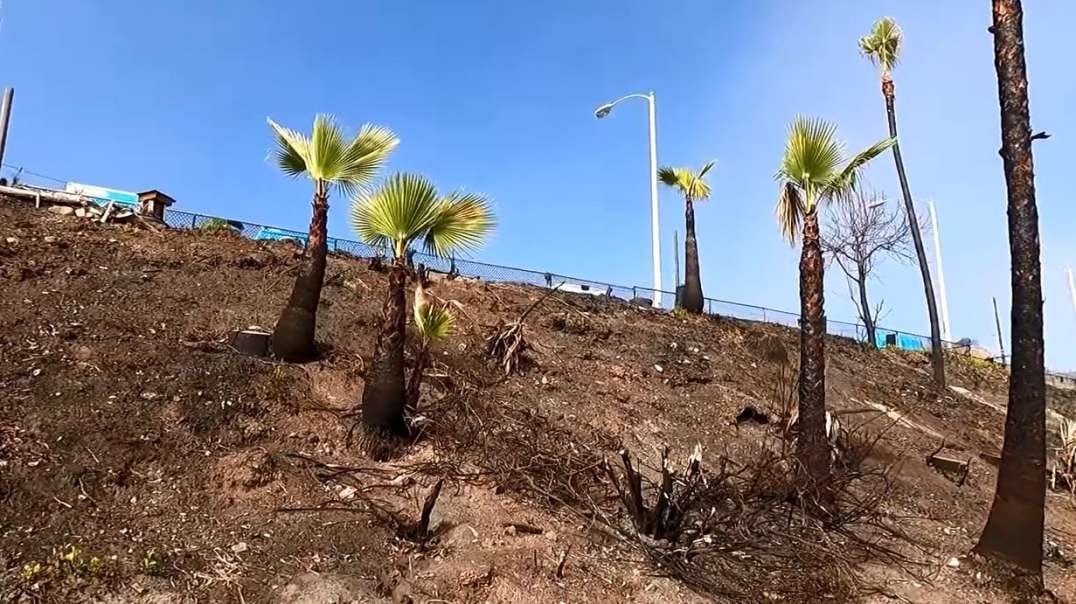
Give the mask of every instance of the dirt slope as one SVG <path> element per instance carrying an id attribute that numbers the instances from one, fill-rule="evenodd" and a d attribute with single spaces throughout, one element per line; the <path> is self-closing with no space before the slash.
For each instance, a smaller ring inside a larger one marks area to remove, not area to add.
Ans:
<path id="1" fill-rule="evenodd" d="M 133 602 L 534 601 L 687 602 L 723 598 L 690 589 L 558 504 L 573 491 L 598 492 L 601 476 L 590 463 L 624 446 L 649 458 L 664 443 L 682 460 L 698 442 L 707 456 L 748 460 L 756 454 L 762 428 L 736 427 L 732 419 L 748 404 L 772 409 L 781 355 L 794 355 L 796 334 L 786 328 L 714 318 L 683 318 L 609 301 L 565 295 L 546 300 L 527 323 L 533 348 L 526 373 L 503 380 L 482 356 L 482 340 L 499 320 L 512 320 L 543 293 L 538 289 L 461 280 L 437 283 L 434 294 L 462 305 L 459 332 L 438 350 L 421 406 L 428 423 L 421 438 L 386 463 L 373 463 L 345 445 L 350 411 L 362 390 L 361 371 L 372 350 L 385 278 L 354 259 L 332 258 L 317 329 L 324 356 L 316 363 L 292 365 L 240 357 L 215 344 L 236 327 L 272 324 L 295 275 L 295 249 L 221 234 L 155 233 L 89 223 L 0 199 L 0 599 Z M 940 400 L 929 394 L 926 357 L 893 351 L 866 351 L 848 340 L 827 341 L 829 403 L 851 424 L 890 425 L 871 457 L 877 465 L 900 462 L 885 510 L 922 548 L 897 544 L 921 563 L 912 577 L 877 561 L 861 567 L 862 578 L 887 595 L 860 594 L 871 601 L 1001 601 L 1002 597 L 946 561 L 969 550 L 986 517 L 996 473 L 978 454 L 999 453 L 1005 395 L 1004 375 L 996 370 L 951 362 L 952 391 Z M 1048 585 L 1062 598 L 1075 599 L 1076 510 L 1067 494 L 1048 495 Z M 397 524 L 414 518 L 427 489 L 441 477 L 447 482 L 433 515 L 438 538 L 422 547 L 400 538 Z M 959 456 L 973 457 L 965 485 L 924 466 L 922 459 L 940 444 L 939 434 Z M 533 477 L 568 466 L 579 479 L 549 493 Z M 1074 393 L 1051 390 L 1051 406 L 1063 412 L 1076 408 Z M 758 589 L 757 600 L 797 599 Z"/>

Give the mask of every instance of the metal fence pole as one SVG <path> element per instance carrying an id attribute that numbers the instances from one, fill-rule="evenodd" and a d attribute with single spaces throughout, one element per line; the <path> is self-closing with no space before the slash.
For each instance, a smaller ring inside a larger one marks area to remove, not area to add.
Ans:
<path id="1" fill-rule="evenodd" d="M 193 230 L 195 227 L 195 223 L 197 216 L 196 214 L 192 214 L 191 219 L 191 229 Z"/>

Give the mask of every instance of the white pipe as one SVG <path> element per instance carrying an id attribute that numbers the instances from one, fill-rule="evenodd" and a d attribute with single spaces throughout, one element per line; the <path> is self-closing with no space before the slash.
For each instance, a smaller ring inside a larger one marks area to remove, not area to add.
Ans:
<path id="1" fill-rule="evenodd" d="M 942 256 L 940 246 L 940 235 L 936 210 L 933 201 L 929 200 L 928 205 L 932 223 L 935 256 L 937 267 L 938 281 L 942 315 L 941 319 L 942 339 L 949 343 L 953 341 L 944 275 Z"/>

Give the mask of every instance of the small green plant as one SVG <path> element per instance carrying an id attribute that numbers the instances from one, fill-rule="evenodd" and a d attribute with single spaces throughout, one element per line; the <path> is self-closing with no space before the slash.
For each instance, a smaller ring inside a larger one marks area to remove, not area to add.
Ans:
<path id="1" fill-rule="evenodd" d="M 150 576 L 160 576 L 163 572 L 163 564 L 161 559 L 157 552 L 153 549 L 147 550 L 141 561 L 141 566 L 143 574 Z"/>
<path id="2" fill-rule="evenodd" d="M 204 232 L 222 232 L 237 233 L 241 232 L 243 228 L 241 223 L 239 223 L 218 218 L 210 218 L 198 226 L 197 230 Z"/>
<path id="3" fill-rule="evenodd" d="M 684 307 L 678 306 L 671 311 L 671 315 L 676 319 L 681 320 L 688 318 L 688 311 Z"/>
<path id="4" fill-rule="evenodd" d="M 36 580 L 41 576 L 45 569 L 40 562 L 34 561 L 24 565 L 20 573 L 20 577 L 23 581 L 28 583 Z"/>

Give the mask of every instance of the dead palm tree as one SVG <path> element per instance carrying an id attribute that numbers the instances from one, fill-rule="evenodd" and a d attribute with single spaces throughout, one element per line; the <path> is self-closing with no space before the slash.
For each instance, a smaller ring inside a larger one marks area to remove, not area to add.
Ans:
<path id="1" fill-rule="evenodd" d="M 710 192 L 710 186 L 705 180 L 705 175 L 713 168 L 715 161 L 709 161 L 698 172 L 682 167 L 661 167 L 657 174 L 663 184 L 678 189 L 685 199 L 685 266 L 684 287 L 680 303 L 685 310 L 694 313 L 702 313 L 705 301 L 702 289 L 694 215 L 694 202 L 708 199 Z"/>
<path id="2" fill-rule="evenodd" d="M 945 387 L 944 351 L 941 339 L 937 306 L 925 250 L 900 150 L 899 144 L 894 142 L 892 149 L 912 237 L 923 281 L 931 333 L 933 380 L 938 389 Z M 893 19 L 885 17 L 875 23 L 870 33 L 859 40 L 860 51 L 873 63 L 880 68 L 882 92 L 885 102 L 890 137 L 897 141 L 897 129 L 895 109 L 895 96 L 892 71 L 899 60 L 903 32 Z"/>
<path id="3" fill-rule="evenodd" d="M 1002 155 L 1007 188 L 1012 297 L 1011 320 L 1012 357 L 1003 448 L 995 495 L 988 519 L 975 551 L 980 554 L 1017 565 L 1032 591 L 1042 592 L 1042 556 L 1046 478 L 1045 427 L 1046 398 L 1043 341 L 1043 313 L 1038 216 L 1035 196 L 1032 145 L 1022 22 L 1023 14 L 1020 0 L 993 0 L 993 21 L 994 49 L 1001 114 Z"/>
<path id="4" fill-rule="evenodd" d="M 351 140 L 347 140 L 331 116 L 320 114 L 315 117 L 311 136 L 282 127 L 272 120 L 267 120 L 277 139 L 274 157 L 281 170 L 290 176 L 297 177 L 305 174 L 314 184 L 312 212 L 305 252 L 290 296 L 276 324 L 272 339 L 272 351 L 280 358 L 291 361 L 307 360 L 315 356 L 316 315 L 325 273 L 327 250 L 327 220 L 330 194 L 335 188 L 351 195 L 369 184 L 398 143 L 396 136 L 389 130 L 380 126 L 364 125 Z"/>
<path id="5" fill-rule="evenodd" d="M 361 239 L 369 244 L 390 249 L 394 255 L 388 276 L 388 293 L 383 310 L 383 321 L 379 330 L 372 363 L 367 373 L 361 408 L 361 418 L 373 434 L 407 434 L 407 428 L 404 416 L 408 400 L 405 384 L 404 349 L 406 333 L 406 282 L 409 272 L 407 257 L 414 243 L 421 241 L 426 251 L 445 259 L 478 247 L 495 225 L 488 202 L 481 195 L 457 193 L 442 197 L 431 182 L 417 174 L 395 174 L 374 191 L 360 194 L 353 203 L 351 217 L 353 227 Z"/>
<path id="6" fill-rule="evenodd" d="M 808 476 L 821 486 L 828 474 L 830 455 L 825 426 L 825 371 L 824 336 L 826 332 L 823 289 L 824 267 L 818 215 L 820 205 L 829 202 L 846 200 L 856 187 L 860 170 L 872 159 L 887 150 L 893 143 L 892 138 L 880 141 L 850 159 L 846 158 L 844 145 L 836 137 L 835 126 L 821 119 L 797 117 L 790 126 L 785 151 L 776 175 L 780 188 L 776 212 L 782 234 L 792 245 L 801 236 L 800 286 L 801 320 L 799 382 L 799 435 L 797 443 L 797 456 Z"/>

